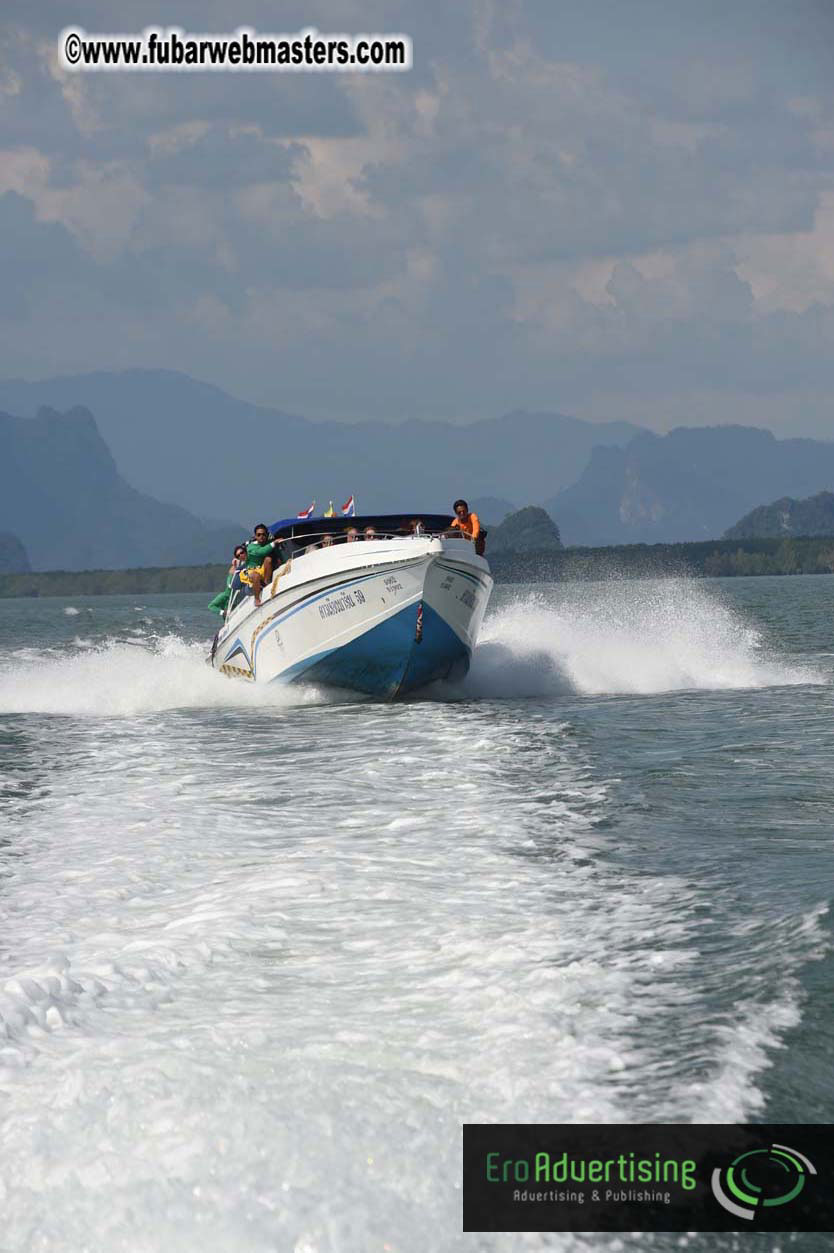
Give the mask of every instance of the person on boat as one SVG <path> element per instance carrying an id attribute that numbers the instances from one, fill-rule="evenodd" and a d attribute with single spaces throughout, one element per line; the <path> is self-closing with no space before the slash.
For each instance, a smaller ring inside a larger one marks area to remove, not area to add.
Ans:
<path id="1" fill-rule="evenodd" d="M 365 528 L 364 533 L 364 540 L 376 540 L 376 533 L 375 529 L 371 524 Z"/>
<path id="2" fill-rule="evenodd" d="M 451 529 L 456 529 L 460 532 L 461 536 L 474 543 L 476 554 L 483 556 L 485 551 L 485 544 L 487 532 L 481 525 L 477 514 L 470 510 L 467 502 L 461 498 L 454 502 L 453 508 L 456 516 L 451 523 Z"/>
<path id="3" fill-rule="evenodd" d="M 422 520 L 418 519 L 412 519 L 408 525 L 408 531 L 410 536 L 414 538 L 422 536 L 424 533 L 424 528 Z"/>
<path id="4" fill-rule="evenodd" d="M 345 538 L 345 542 L 356 542 L 359 538 L 357 527 L 352 527 L 347 530 Z"/>
<path id="5" fill-rule="evenodd" d="M 268 528 L 262 523 L 254 527 L 254 538 L 246 544 L 246 567 L 233 577 L 232 591 L 241 585 L 251 587 L 256 607 L 260 606 L 263 587 L 271 581 L 275 556 L 280 556 L 280 541 L 270 540 Z"/>
<path id="6" fill-rule="evenodd" d="M 224 615 L 232 593 L 232 585 L 235 575 L 246 567 L 247 551 L 245 544 L 241 544 L 235 547 L 232 562 L 227 573 L 226 586 L 208 605 L 209 610 Z"/>
<path id="7" fill-rule="evenodd" d="M 462 499 L 457 499 L 453 506 L 455 517 L 450 527 L 459 529 L 462 535 L 469 540 L 475 541 L 479 538 L 481 531 L 480 521 L 477 515 L 469 509 L 468 503 Z"/>

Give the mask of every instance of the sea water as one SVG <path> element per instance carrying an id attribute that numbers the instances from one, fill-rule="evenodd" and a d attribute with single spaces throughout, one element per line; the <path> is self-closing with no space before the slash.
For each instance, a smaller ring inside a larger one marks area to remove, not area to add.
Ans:
<path id="1" fill-rule="evenodd" d="M 220 677 L 203 663 L 214 622 L 194 595 L 0 601 L 0 1250 L 344 1253 L 540 1249 L 824 1249 L 828 1236 L 461 1234 L 461 1123 L 476 1121 L 834 1121 L 830 1064 L 834 654 L 832 577 L 498 587 L 468 679 L 395 705 L 305 687 L 260 690 Z"/>

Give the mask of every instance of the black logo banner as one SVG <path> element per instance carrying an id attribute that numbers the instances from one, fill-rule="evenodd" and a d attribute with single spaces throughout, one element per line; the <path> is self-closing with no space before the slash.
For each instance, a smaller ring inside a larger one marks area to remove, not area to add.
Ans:
<path id="1" fill-rule="evenodd" d="M 834 1231 L 834 1126 L 827 1124 L 552 1124 L 548 1125 L 472 1124 L 463 1127 L 463 1231 L 802 1231 Z"/>

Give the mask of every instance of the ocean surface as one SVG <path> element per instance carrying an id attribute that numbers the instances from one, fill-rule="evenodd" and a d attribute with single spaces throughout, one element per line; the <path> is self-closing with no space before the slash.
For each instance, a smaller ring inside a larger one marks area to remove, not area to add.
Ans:
<path id="1" fill-rule="evenodd" d="M 824 1250 L 830 1235 L 462 1235 L 459 1132 L 463 1121 L 834 1121 L 834 965 L 831 918 L 834 787 L 834 577 L 682 581 L 497 588 L 468 680 L 406 703 L 383 705 L 317 689 L 254 690 L 214 674 L 203 661 L 214 626 L 203 596 L 0 601 L 0 1250 L 155 1253 L 443 1253 L 447 1250 Z"/>

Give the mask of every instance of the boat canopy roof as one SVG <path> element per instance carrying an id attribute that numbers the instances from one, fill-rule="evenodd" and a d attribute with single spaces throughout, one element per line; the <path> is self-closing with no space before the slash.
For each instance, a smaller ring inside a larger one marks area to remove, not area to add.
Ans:
<path id="1" fill-rule="evenodd" d="M 378 533 L 410 535 L 413 522 L 418 521 L 425 532 L 441 532 L 449 528 L 453 520 L 453 515 L 445 514 L 440 515 L 415 512 L 384 515 L 359 515 L 352 517 L 342 516 L 281 519 L 272 525 L 271 531 L 275 538 L 283 539 L 326 534 L 342 534 L 353 526 L 360 531 L 372 525 Z"/>

